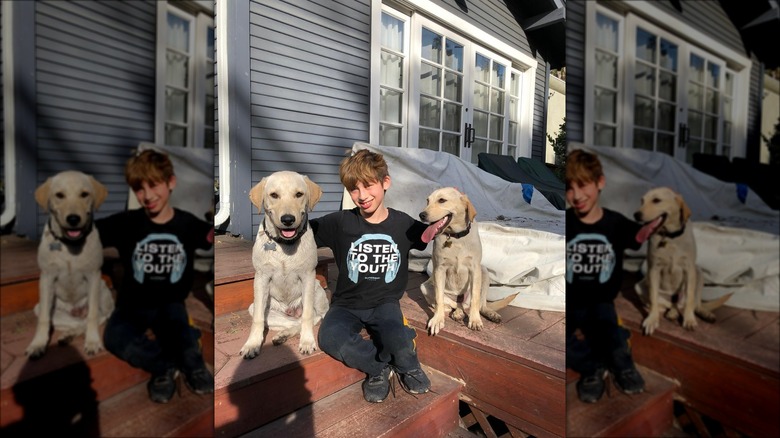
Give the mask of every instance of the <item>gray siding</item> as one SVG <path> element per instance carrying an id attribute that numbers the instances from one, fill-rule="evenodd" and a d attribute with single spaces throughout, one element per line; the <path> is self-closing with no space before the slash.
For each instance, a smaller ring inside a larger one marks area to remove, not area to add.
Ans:
<path id="1" fill-rule="evenodd" d="M 154 142 L 156 5 L 154 1 L 132 2 L 54 2 L 36 2 L 35 26 L 37 135 L 38 161 L 38 184 L 56 172 L 68 169 L 77 169 L 91 174 L 108 187 L 109 196 L 98 212 L 99 217 L 126 209 L 128 191 L 123 174 L 124 163 L 140 141 Z M 38 231 L 42 229 L 46 216 L 41 210 L 38 215 Z"/>
<path id="2" fill-rule="evenodd" d="M 584 55 L 585 51 L 585 3 L 581 0 L 568 0 L 566 4 L 566 130 L 567 140 L 573 142 L 584 142 L 584 105 L 585 63 Z"/>
<path id="3" fill-rule="evenodd" d="M 694 28 L 706 34 L 724 44 L 730 48 L 740 53 L 744 53 L 744 47 L 739 33 L 717 1 L 685 0 L 681 0 L 682 12 L 676 10 L 670 1 L 659 1 L 653 2 L 654 6 L 674 16 Z"/>
<path id="4" fill-rule="evenodd" d="M 367 141 L 369 134 L 370 2 L 366 0 L 356 1 L 317 0 L 304 3 L 291 1 L 250 2 L 251 138 L 251 186 L 274 171 L 292 170 L 305 174 L 322 187 L 324 193 L 312 217 L 341 209 L 342 188 L 338 176 L 338 165 L 355 141 Z M 256 234 L 260 218 L 253 214 L 252 235 Z"/>

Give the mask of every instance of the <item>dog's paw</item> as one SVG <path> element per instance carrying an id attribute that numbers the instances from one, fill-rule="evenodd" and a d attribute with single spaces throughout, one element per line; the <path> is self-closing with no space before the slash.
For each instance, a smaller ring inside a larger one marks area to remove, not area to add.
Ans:
<path id="1" fill-rule="evenodd" d="M 658 328 L 659 324 L 659 318 L 657 313 L 653 313 L 648 315 L 642 323 L 643 330 L 645 335 L 650 335 Z"/>
<path id="2" fill-rule="evenodd" d="M 256 357 L 260 352 L 262 344 L 250 344 L 248 341 L 241 349 L 239 354 L 245 358 L 243 359 L 252 359 Z"/>
<path id="3" fill-rule="evenodd" d="M 458 309 L 453 310 L 450 316 L 453 320 L 460 322 L 461 321 L 465 318 L 465 314 L 463 310 L 460 308 L 456 308 Z"/>
<path id="4" fill-rule="evenodd" d="M 317 350 L 316 342 L 312 339 L 308 341 L 304 341 L 302 338 L 299 344 L 299 352 L 303 354 L 310 354 Z"/>
<path id="5" fill-rule="evenodd" d="M 103 346 L 101 342 L 98 340 L 99 341 L 85 342 L 84 350 L 86 354 L 91 356 L 96 354 L 103 350 Z"/>
<path id="6" fill-rule="evenodd" d="M 480 314 L 490 321 L 496 323 L 501 323 L 502 319 L 501 315 L 499 313 L 489 309 L 484 309 L 480 311 Z"/>
<path id="7" fill-rule="evenodd" d="M 434 335 L 438 334 L 444 327 L 445 324 L 443 315 L 435 315 L 429 320 L 428 325 L 429 334 Z"/>
<path id="8" fill-rule="evenodd" d="M 671 307 L 666 311 L 665 316 L 666 318 L 673 321 L 676 321 L 680 316 L 678 309 L 674 307 Z"/>
<path id="9" fill-rule="evenodd" d="M 692 311 L 690 315 L 688 314 L 684 315 L 683 320 L 683 327 L 687 330 L 693 330 L 697 327 L 697 322 L 694 314 Z"/>
<path id="10" fill-rule="evenodd" d="M 38 359 L 43 356 L 46 350 L 46 345 L 32 345 L 28 346 L 25 352 L 27 356 L 31 359 Z"/>
<path id="11" fill-rule="evenodd" d="M 484 325 L 481 319 L 482 318 L 476 317 L 478 318 L 469 318 L 468 326 L 471 330 L 480 331 L 483 329 Z"/>
<path id="12" fill-rule="evenodd" d="M 275 336 L 272 340 L 273 345 L 278 346 L 283 344 L 287 341 L 288 337 L 288 336 L 279 334 L 281 335 L 279 335 Z"/>

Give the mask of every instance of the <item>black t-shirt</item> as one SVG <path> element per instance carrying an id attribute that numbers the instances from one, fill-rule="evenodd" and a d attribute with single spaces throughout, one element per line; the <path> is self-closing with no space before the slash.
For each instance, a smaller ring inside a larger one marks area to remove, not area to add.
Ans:
<path id="1" fill-rule="evenodd" d="M 193 282 L 194 268 L 193 270 L 195 248 L 208 249 L 211 245 L 207 238 L 212 225 L 183 210 L 175 209 L 173 218 L 164 224 L 157 224 L 151 221 L 143 209 L 140 208 L 119 213 L 97 220 L 96 224 L 103 246 L 117 248 L 123 268 L 122 282 L 118 289 L 117 307 L 138 307 L 151 308 L 167 303 L 183 301 L 190 292 Z"/>
<path id="2" fill-rule="evenodd" d="M 421 235 L 427 226 L 423 223 L 415 220 L 405 213 L 390 208 L 387 219 L 378 224 L 369 223 L 360 214 L 358 208 L 334 212 L 321 218 L 309 220 L 318 247 L 328 247 L 332 249 L 339 272 L 336 288 L 331 299 L 331 305 L 357 309 L 369 309 L 381 304 L 400 300 L 405 290 L 408 276 L 408 254 L 411 248 L 422 250 L 428 245 L 421 241 Z"/>
<path id="3" fill-rule="evenodd" d="M 595 303 L 613 301 L 619 292 L 622 282 L 622 262 L 625 249 L 639 249 L 642 245 L 634 239 L 641 225 L 628 219 L 620 213 L 605 208 L 601 219 L 593 224 L 585 224 L 578 219 L 572 208 L 566 210 L 566 275 L 567 291 L 566 295 L 567 306 L 572 305 L 580 307 Z"/>

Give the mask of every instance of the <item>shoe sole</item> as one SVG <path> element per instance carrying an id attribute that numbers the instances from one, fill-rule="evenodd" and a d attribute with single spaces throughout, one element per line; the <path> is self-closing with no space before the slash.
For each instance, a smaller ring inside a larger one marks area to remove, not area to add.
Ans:
<path id="1" fill-rule="evenodd" d="M 391 370 L 389 374 L 387 379 L 388 381 L 388 391 L 384 398 L 380 400 L 375 401 L 369 400 L 365 397 L 365 391 L 364 394 L 364 400 L 370 403 L 381 403 L 385 400 L 386 400 L 390 393 L 390 390 L 391 380 L 395 373 Z"/>

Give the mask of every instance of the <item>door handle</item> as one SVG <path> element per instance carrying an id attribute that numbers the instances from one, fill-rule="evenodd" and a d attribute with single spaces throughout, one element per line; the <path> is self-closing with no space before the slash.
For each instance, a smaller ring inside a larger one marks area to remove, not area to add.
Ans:
<path id="1" fill-rule="evenodd" d="M 679 126 L 679 141 L 678 146 L 680 147 L 684 147 L 688 144 L 690 135 L 690 130 L 686 123 L 680 123 Z"/>
<path id="2" fill-rule="evenodd" d="M 473 128 L 472 124 L 466 122 L 465 127 L 465 137 L 464 141 L 465 147 L 471 147 L 471 145 L 475 140 L 475 128 Z"/>

